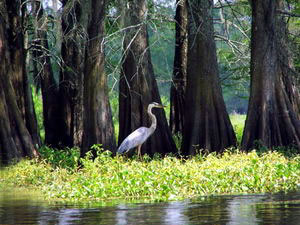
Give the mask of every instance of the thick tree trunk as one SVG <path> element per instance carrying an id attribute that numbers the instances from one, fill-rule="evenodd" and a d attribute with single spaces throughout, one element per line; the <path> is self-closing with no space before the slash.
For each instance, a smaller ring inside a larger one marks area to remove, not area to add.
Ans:
<path id="1" fill-rule="evenodd" d="M 36 114 L 34 106 L 33 98 L 32 93 L 32 88 L 29 80 L 27 76 L 25 76 L 24 81 L 24 93 L 25 113 L 25 118 L 26 126 L 28 130 L 32 137 L 35 146 L 41 146 L 41 141 Z"/>
<path id="2" fill-rule="evenodd" d="M 20 109 L 23 117 L 25 117 L 25 112 L 24 95 L 23 97 L 24 92 L 24 88 L 23 84 L 25 71 L 24 52 L 24 38 L 23 34 L 22 21 L 20 15 L 20 2 L 16 0 L 11 0 L 7 6 L 8 20 L 9 24 L 8 35 L 9 35 L 8 44 L 11 49 L 10 54 L 10 58 L 12 70 L 14 75 L 11 80 L 16 93 L 18 106 Z"/>
<path id="3" fill-rule="evenodd" d="M 93 144 L 102 144 L 103 148 L 107 150 L 115 151 L 115 140 L 111 109 L 109 104 L 107 80 L 104 68 L 104 48 L 103 44 L 104 28 L 104 24 L 106 4 L 106 0 L 92 0 L 90 6 L 90 14 L 87 33 L 88 37 L 88 41 L 86 49 L 84 79 L 84 120 L 83 143 L 81 151 L 81 156 L 84 156 Z"/>
<path id="4" fill-rule="evenodd" d="M 187 57 L 187 13 L 186 0 L 176 0 L 176 12 L 175 19 L 176 23 L 175 28 L 176 33 L 175 36 L 175 51 L 174 62 L 173 75 L 170 96 L 170 105 L 171 103 L 170 112 L 170 127 L 173 134 L 182 133 L 184 124 L 185 99 L 186 81 Z"/>
<path id="5" fill-rule="evenodd" d="M 132 132 L 136 129 L 142 126 L 150 126 L 150 119 L 147 113 L 147 107 L 152 102 L 161 102 L 157 85 L 154 75 L 153 67 L 151 61 L 148 39 L 147 28 L 145 22 L 145 14 L 147 11 L 146 0 L 135 0 L 127 3 L 127 8 L 125 13 L 124 22 L 124 27 L 132 27 L 126 29 L 124 42 L 123 59 L 120 81 L 119 108 L 119 121 L 120 125 L 119 132 L 119 144 Z M 163 110 L 153 110 L 158 122 L 156 131 L 142 147 L 142 153 L 146 153 L 152 155 L 157 152 L 163 154 L 176 152 L 176 147 L 172 138 L 170 130 L 168 126 L 165 114 Z"/>
<path id="6" fill-rule="evenodd" d="M 287 82 L 289 74 L 285 74 L 286 69 L 283 67 L 281 54 L 283 54 L 283 47 L 280 40 L 282 36 L 280 19 L 276 13 L 279 5 L 281 1 L 265 0 L 266 1 L 252 0 L 252 28 L 251 51 L 251 85 L 249 105 L 246 123 L 242 141 L 242 148 L 247 150 L 256 147 L 256 143 L 263 146 L 270 148 L 277 146 L 285 146 L 294 145 L 300 149 L 300 122 L 295 112 L 291 98 L 295 97 L 288 93 L 294 89 L 289 81 Z"/>
<path id="7" fill-rule="evenodd" d="M 276 16 L 277 22 L 276 21 L 277 38 L 276 43 L 279 48 L 279 51 L 277 51 L 277 54 L 279 65 L 283 72 L 281 72 L 285 90 L 290 101 L 293 109 L 297 117 L 300 121 L 300 95 L 299 91 L 300 91 L 299 87 L 297 87 L 296 78 L 300 76 L 300 75 L 295 69 L 292 55 L 289 44 L 288 35 L 289 32 L 285 17 L 279 14 Z M 278 0 L 278 4 L 277 9 L 284 11 L 284 1 Z"/>
<path id="8" fill-rule="evenodd" d="M 24 40 L 23 17 L 25 16 L 26 8 L 26 4 L 21 1 L 17 1 L 13 0 L 15 1 L 10 1 L 7 5 L 8 21 L 9 25 L 8 34 L 8 43 L 10 50 L 10 61 L 12 70 L 12 74 L 11 79 L 17 99 L 17 103 L 23 118 L 30 133 L 33 139 L 35 145 L 40 145 L 40 138 L 39 136 L 37 122 L 33 104 L 32 96 L 32 92 L 26 72 L 25 63 L 26 59 L 26 55 L 24 47 Z M 21 10 L 21 8 L 21 2 L 23 6 Z"/>
<path id="9" fill-rule="evenodd" d="M 188 32 L 188 46 L 187 81 L 185 115 L 185 120 L 183 136 L 182 151 L 183 155 L 195 155 L 197 150 L 202 149 L 219 152 L 227 147 L 236 145 L 236 140 L 234 132 L 227 113 L 221 90 L 216 53 L 216 46 L 214 40 L 214 35 L 212 16 L 212 12 L 213 0 L 190 0 L 188 3 L 188 17 L 189 21 Z"/>
<path id="10" fill-rule="evenodd" d="M 83 114 L 83 70 L 85 49 L 84 46 L 86 39 L 84 39 L 84 33 L 81 27 L 86 28 L 86 24 L 82 23 L 83 12 L 82 9 L 82 2 L 78 1 L 76 2 L 65 0 L 63 2 L 62 26 L 63 40 L 62 42 L 61 53 L 63 61 L 63 67 L 60 73 L 59 94 L 60 92 L 60 120 L 61 118 L 60 127 L 61 134 L 60 136 L 62 145 L 70 147 L 75 146 L 81 146 L 83 127 L 82 112 Z"/>
<path id="11" fill-rule="evenodd" d="M 0 161 L 6 163 L 24 156 L 34 157 L 38 155 L 30 134 L 27 129 L 20 109 L 17 103 L 17 98 L 11 80 L 14 76 L 14 71 L 11 62 L 12 57 L 10 43 L 8 42 L 10 32 L 12 28 L 9 23 L 7 9 L 5 1 L 0 1 L 1 10 L 0 17 L 0 88 Z"/>
<path id="12" fill-rule="evenodd" d="M 35 29 L 35 39 L 34 43 L 35 48 L 34 55 L 36 61 L 38 61 L 38 67 L 37 71 L 39 75 L 41 83 L 42 96 L 43 104 L 43 114 L 45 134 L 45 144 L 54 147 L 59 147 L 60 142 L 59 111 L 59 106 L 58 102 L 59 98 L 59 91 L 57 82 L 55 81 L 54 74 L 52 69 L 50 56 L 48 55 L 49 49 L 47 35 L 47 18 L 44 17 L 43 7 L 41 2 L 37 1 L 33 3 L 34 9 L 33 7 L 34 16 L 36 20 Z"/>
<path id="13" fill-rule="evenodd" d="M 13 138 L 8 110 L 5 96 L 3 83 L 4 77 L 8 72 L 10 68 L 9 67 L 9 60 L 10 56 L 7 44 L 7 39 L 6 30 L 7 26 L 5 26 L 7 19 L 4 15 L 0 14 L 0 66 L 1 64 L 0 71 L 0 116 L 0 161 L 2 163 L 6 163 L 12 161 L 12 159 L 21 157 L 21 155 L 18 151 L 17 147 Z M 7 13 L 6 9 L 2 5 L 4 13 Z M 1 4 L 5 5 L 4 1 L 0 1 Z"/>

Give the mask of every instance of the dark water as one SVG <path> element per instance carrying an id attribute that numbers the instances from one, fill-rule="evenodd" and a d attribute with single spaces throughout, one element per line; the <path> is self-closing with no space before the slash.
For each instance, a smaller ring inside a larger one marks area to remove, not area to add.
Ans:
<path id="1" fill-rule="evenodd" d="M 120 203 L 116 205 L 109 206 L 105 206 L 100 202 L 91 202 L 90 204 L 80 205 L 50 204 L 28 194 L 17 191 L 0 191 L 0 224 L 11 224 L 15 225 L 24 224 L 38 224 L 42 225 L 55 224 L 84 224 L 88 225 L 93 224 L 116 224 L 121 225 L 130 224 L 134 225 L 139 224 L 168 224 L 172 225 L 187 224 L 210 224 L 214 225 L 223 224 L 233 225 L 254 224 L 268 224 L 273 225 L 277 224 L 300 225 L 300 193 L 292 193 L 284 195 L 257 195 L 205 197 L 193 200 L 163 203 Z"/>

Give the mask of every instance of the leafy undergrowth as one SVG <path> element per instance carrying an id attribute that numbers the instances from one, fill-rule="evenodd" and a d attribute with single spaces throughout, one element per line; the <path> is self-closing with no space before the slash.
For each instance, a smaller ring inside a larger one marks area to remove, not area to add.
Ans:
<path id="1" fill-rule="evenodd" d="M 48 149 L 45 154 L 48 158 L 37 160 L 24 160 L 14 165 L 4 168 L 0 172 L 0 188 L 6 186 L 25 187 L 29 189 L 41 190 L 44 196 L 49 199 L 73 201 L 79 201 L 125 199 L 137 199 L 155 201 L 177 200 L 205 195 L 280 192 L 294 191 L 298 186 L 300 179 L 300 156 L 286 157 L 278 152 L 268 152 L 259 154 L 255 151 L 248 153 L 228 151 L 221 155 L 211 154 L 204 155 L 200 154 L 189 159 L 180 159 L 171 156 L 162 158 L 158 157 L 150 158 L 145 156 L 143 160 L 131 159 L 120 156 L 112 157 L 109 151 L 100 151 L 96 160 L 91 160 L 89 156 L 81 160 L 79 168 L 78 151 L 73 149 L 73 153 L 66 155 L 70 160 L 53 155 L 57 154 Z"/>

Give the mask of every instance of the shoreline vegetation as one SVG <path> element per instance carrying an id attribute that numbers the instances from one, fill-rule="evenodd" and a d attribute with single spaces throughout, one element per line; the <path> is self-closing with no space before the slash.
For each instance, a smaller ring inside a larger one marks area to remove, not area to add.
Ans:
<path id="1" fill-rule="evenodd" d="M 273 151 L 260 147 L 258 142 L 258 149 L 248 152 L 243 152 L 237 149 L 227 149 L 223 154 L 200 152 L 196 155 L 186 159 L 173 156 L 167 156 L 163 158 L 158 155 L 151 158 L 146 155 L 141 162 L 136 157 L 130 158 L 119 156 L 112 156 L 111 152 L 105 151 L 98 145 L 93 146 L 98 153 L 98 157 L 92 161 L 90 154 L 80 160 L 80 150 L 77 148 L 58 150 L 43 146 L 40 150 L 41 157 L 37 159 L 25 159 L 9 166 L 0 168 L 0 191 L 9 188 L 20 188 L 25 191 L 32 191 L 50 201 L 58 201 L 83 203 L 92 201 L 113 202 L 135 201 L 150 202 L 180 200 L 212 195 L 258 194 L 296 191 L 300 184 L 300 156 L 295 149 L 277 149 Z M 235 114 L 230 116 L 239 142 L 240 142 L 246 115 Z"/>
<path id="2" fill-rule="evenodd" d="M 200 153 L 188 159 L 181 159 L 177 157 L 169 156 L 162 158 L 158 156 L 151 159 L 145 155 L 142 161 L 135 158 L 128 158 L 121 156 L 113 157 L 109 151 L 102 151 L 98 146 L 98 157 L 93 161 L 89 156 L 79 160 L 79 149 L 71 149 L 60 152 L 44 147 L 42 151 L 43 159 L 23 160 L 11 166 L 3 167 L 0 171 L 0 190 L 11 186 L 40 192 L 46 200 L 73 202 L 104 201 L 127 201 L 131 200 L 155 202 L 160 201 L 180 200 L 210 195 L 267 193 L 288 192 L 298 190 L 300 181 L 300 156 L 292 153 L 288 157 L 278 151 L 258 152 L 254 150 L 248 153 L 237 150 L 228 150 L 221 154 L 210 153 L 208 154 Z"/>

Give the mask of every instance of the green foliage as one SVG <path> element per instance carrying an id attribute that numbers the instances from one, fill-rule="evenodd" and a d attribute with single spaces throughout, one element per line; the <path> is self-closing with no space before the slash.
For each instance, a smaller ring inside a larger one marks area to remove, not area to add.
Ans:
<path id="1" fill-rule="evenodd" d="M 52 165 L 52 167 L 57 168 L 74 169 L 78 167 L 79 160 L 80 154 L 80 149 L 78 148 L 67 148 L 62 150 L 50 148 L 46 146 L 42 146 L 39 151 L 43 159 Z"/>
<path id="2" fill-rule="evenodd" d="M 239 113 L 245 113 L 247 109 L 249 92 L 249 81 L 250 47 L 249 49 L 250 41 L 251 11 L 248 1 L 241 0 L 243 1 L 236 1 L 232 2 L 228 5 L 229 2 L 223 2 L 219 1 L 216 5 L 225 6 L 220 8 L 218 7 L 214 9 L 214 18 L 219 21 L 214 24 L 214 27 L 216 34 L 215 38 L 216 40 L 218 61 L 219 63 L 220 78 L 225 102 L 229 113 L 231 113 L 235 111 Z"/>
<path id="3" fill-rule="evenodd" d="M 168 121 L 169 121 L 170 113 L 170 102 L 168 97 L 164 96 L 162 96 L 161 99 L 162 104 L 165 106 L 164 110 Z"/>
<path id="4" fill-rule="evenodd" d="M 117 92 L 113 91 L 111 91 L 110 94 L 110 104 L 112 112 L 113 121 L 115 134 L 116 138 L 116 140 L 118 140 L 119 128 L 119 104 Z"/>
<path id="5" fill-rule="evenodd" d="M 242 138 L 244 128 L 246 117 L 246 115 L 242 114 L 238 114 L 234 113 L 236 114 L 230 114 L 230 119 L 234 130 L 236 135 L 238 144 L 240 145 Z"/>
<path id="6" fill-rule="evenodd" d="M 134 158 L 130 159 L 120 156 L 113 157 L 111 152 L 103 150 L 95 145 L 98 155 L 93 161 L 90 153 L 80 161 L 81 167 L 78 167 L 78 160 L 73 160 L 75 166 L 69 166 L 70 161 L 61 158 L 70 158 L 77 154 L 77 149 L 70 149 L 71 154 L 66 154 L 60 158 L 57 151 L 46 149 L 42 156 L 49 157 L 42 160 L 24 160 L 14 165 L 1 170 L 0 175 L 1 184 L 7 186 L 12 185 L 36 189 L 40 189 L 47 198 L 57 200 L 77 201 L 102 200 L 126 200 L 133 199 L 155 201 L 176 200 L 204 195 L 254 193 L 279 192 L 294 191 L 299 183 L 300 167 L 300 160 L 299 156 L 288 158 L 278 152 L 267 152 L 259 154 L 255 151 L 244 153 L 237 150 L 227 151 L 221 155 L 200 153 L 194 157 L 187 159 L 183 159 L 170 156 L 163 158 L 156 156 L 152 159 L 147 156 L 141 161 Z M 65 150 L 58 153 L 64 154 Z"/>
<path id="7" fill-rule="evenodd" d="M 181 146 L 182 140 L 182 136 L 179 132 L 178 134 L 173 135 L 173 138 L 177 148 L 179 151 L 179 155 L 180 153 Z"/>
<path id="8" fill-rule="evenodd" d="M 36 116 L 37 119 L 39 132 L 42 140 L 46 139 L 45 138 L 45 132 L 43 122 L 43 108 L 42 97 L 40 93 L 33 90 L 32 95 L 33 93 L 33 100 Z"/>

